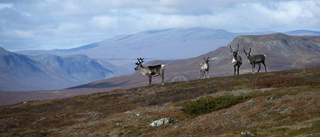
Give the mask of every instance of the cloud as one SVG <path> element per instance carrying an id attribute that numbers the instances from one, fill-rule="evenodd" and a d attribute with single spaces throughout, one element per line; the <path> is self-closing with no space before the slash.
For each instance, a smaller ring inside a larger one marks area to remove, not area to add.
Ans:
<path id="1" fill-rule="evenodd" d="M 196 1 L 190 0 L 110 0 L 103 1 L 99 0 L 70 0 L 66 1 L 60 0 L 45 0 L 41 1 L 35 0 L 26 2 L 17 0 L 2 0 L 0 3 L 0 46 L 10 50 L 43 49 L 71 48 L 103 40 L 116 35 L 135 33 L 140 31 L 173 28 L 204 27 L 211 28 L 224 29 L 234 32 L 257 31 L 287 31 L 297 29 L 303 29 L 320 30 L 319 26 L 320 22 L 320 1 L 316 0 L 245 0 L 200 0 Z"/>

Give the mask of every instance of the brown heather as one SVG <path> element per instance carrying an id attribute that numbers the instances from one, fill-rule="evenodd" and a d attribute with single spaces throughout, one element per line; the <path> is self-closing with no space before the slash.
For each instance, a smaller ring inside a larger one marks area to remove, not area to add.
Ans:
<path id="1" fill-rule="evenodd" d="M 0 106 L 0 136 L 233 136 L 241 136 L 241 131 L 248 130 L 259 136 L 320 136 L 320 67 L 309 68 L 254 74 L 246 74 L 238 76 L 218 77 L 208 79 L 171 83 L 166 83 L 166 86 L 156 85 L 127 89 L 122 89 L 69 98 L 40 101 L 31 101 L 24 104 L 19 104 L 4 106 Z M 151 122 L 164 117 L 176 118 L 177 122 L 157 127 L 147 127 Z"/>

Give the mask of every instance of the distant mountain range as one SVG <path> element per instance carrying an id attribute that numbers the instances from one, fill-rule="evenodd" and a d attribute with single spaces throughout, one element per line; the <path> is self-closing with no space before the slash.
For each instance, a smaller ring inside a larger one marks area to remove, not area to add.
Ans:
<path id="1" fill-rule="evenodd" d="M 248 52 L 249 48 L 252 48 L 251 54 L 266 54 L 266 64 L 268 71 L 284 70 L 286 69 L 303 68 L 320 65 L 320 36 L 291 36 L 280 33 L 274 33 L 276 34 L 260 35 L 242 35 L 237 37 L 228 44 L 235 48 L 239 43 L 240 47 L 238 51 L 243 60 L 243 64 L 240 68 L 240 74 L 251 73 L 251 68 L 243 51 L 244 49 Z M 212 51 L 194 58 L 172 61 L 164 61 L 158 60 L 150 61 L 144 65 L 166 64 L 165 79 L 166 82 L 184 81 L 198 79 L 200 64 L 203 60 L 203 57 L 210 57 L 210 76 L 212 77 L 233 75 L 232 56 L 228 46 L 223 46 L 213 51 Z M 114 86 L 126 88 L 141 86 L 146 86 L 148 82 L 147 77 L 139 73 L 141 72 L 137 72 L 132 75 L 106 79 L 75 87 L 73 88 L 113 88 Z M 161 79 L 162 78 L 153 78 L 153 84 L 159 84 Z M 262 67 L 260 72 L 264 73 L 264 68 Z"/>
<path id="2" fill-rule="evenodd" d="M 169 29 L 145 31 L 140 33 L 118 36 L 98 42 L 76 48 L 61 50 L 48 50 L 26 51 L 21 51 L 17 53 L 29 55 L 38 55 L 42 54 L 61 55 L 84 54 L 91 58 L 102 59 L 117 66 L 120 66 L 126 68 L 133 68 L 136 58 L 141 57 L 151 60 L 174 60 L 190 58 L 198 56 L 208 52 L 213 51 L 222 46 L 225 46 L 238 36 L 243 35 L 260 35 L 278 33 L 273 31 L 257 32 L 234 33 L 221 29 L 213 29 L 197 27 L 199 28 L 175 29 Z M 317 31 L 301 30 L 285 32 L 283 34 L 294 35 L 320 35 L 320 32 Z"/>
<path id="3" fill-rule="evenodd" d="M 169 62 L 169 67 L 177 67 L 170 62 L 177 63 L 187 61 L 178 66 L 183 66 L 186 64 L 190 64 L 192 68 L 198 67 L 198 61 L 197 56 L 202 59 L 202 54 L 217 50 L 221 50 L 219 47 L 227 45 L 238 36 L 249 35 L 260 35 L 274 33 L 274 32 L 233 33 L 220 29 L 196 28 L 191 28 L 187 29 L 170 29 L 147 31 L 134 34 L 118 36 L 98 42 L 76 48 L 68 49 L 45 50 L 31 51 L 21 51 L 16 53 L 8 52 L 1 48 L 0 61 L 0 69 L 1 73 L 0 78 L 3 79 L 0 83 L 0 90 L 8 91 L 19 90 L 37 90 L 60 89 L 72 87 L 94 81 L 122 75 L 130 74 L 134 72 L 133 68 L 135 67 L 136 58 L 141 57 L 148 61 L 153 60 L 167 60 L 161 62 Z M 173 74 L 170 81 L 175 81 L 193 79 L 197 74 L 192 71 L 192 73 L 187 69 L 183 70 L 179 68 L 173 68 L 182 74 L 177 75 Z M 320 35 L 320 32 L 304 30 L 285 32 L 291 35 Z M 220 52 L 217 54 L 224 54 L 224 56 L 210 55 L 214 61 L 224 60 L 224 58 L 229 58 L 229 53 Z M 228 75 L 230 71 L 226 72 L 222 71 L 218 73 L 215 72 L 214 75 Z M 116 81 L 112 81 L 109 86 L 119 85 L 119 83 L 113 84 Z M 228 65 L 223 70 L 230 69 Z M 292 68 L 289 66 L 283 66 L 283 68 Z M 194 59 L 193 63 L 188 58 Z M 253 53 L 257 52 L 253 49 Z M 221 62 L 227 64 L 229 63 Z"/>
<path id="4" fill-rule="evenodd" d="M 0 91 L 15 91 L 38 90 L 63 89 L 69 87 L 87 83 L 92 81 L 104 79 L 116 76 L 118 76 L 121 69 L 111 64 L 99 60 L 91 59 L 84 55 L 75 55 L 62 57 L 54 55 L 48 55 L 28 56 L 20 54 L 12 53 L 0 47 Z"/>
<path id="5" fill-rule="evenodd" d="M 307 35 L 312 36 L 320 36 L 320 31 L 316 31 L 304 30 L 295 30 L 293 31 L 285 32 L 285 34 L 290 35 L 294 35 L 303 36 Z"/>

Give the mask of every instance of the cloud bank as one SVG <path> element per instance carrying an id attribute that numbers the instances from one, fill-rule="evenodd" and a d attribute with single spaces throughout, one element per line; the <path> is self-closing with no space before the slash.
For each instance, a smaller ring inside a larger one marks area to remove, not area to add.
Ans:
<path id="1" fill-rule="evenodd" d="M 100 41 L 113 36 L 124 34 L 129 34 L 147 30 L 153 30 L 171 28 L 180 28 L 201 27 L 223 29 L 233 32 L 266 31 L 286 31 L 298 29 L 320 30 L 320 0 L 314 0 L 225 0 L 222 2 L 219 0 L 144 0 L 89 0 L 30 0 L 26 1 L 16 0 L 2 0 L 0 3 L 0 46 L 13 51 L 20 50 L 43 49 L 63 49 L 76 47 Z"/>

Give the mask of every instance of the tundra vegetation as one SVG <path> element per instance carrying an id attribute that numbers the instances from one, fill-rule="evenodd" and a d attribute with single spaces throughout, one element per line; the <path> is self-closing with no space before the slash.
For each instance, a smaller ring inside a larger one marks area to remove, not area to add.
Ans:
<path id="1" fill-rule="evenodd" d="M 156 85 L 127 89 L 120 89 L 112 91 L 61 99 L 38 101 L 33 101 L 12 105 L 0 106 L 0 136 L 242 136 L 240 132 L 249 131 L 258 136 L 320 136 L 320 67 L 313 67 L 311 68 L 297 69 L 264 73 L 260 73 L 255 75 L 247 74 L 240 75 L 236 77 L 230 76 L 171 83 L 167 83 L 166 86 Z M 152 121 L 167 117 L 173 118 L 178 121 L 172 123 L 156 127 L 152 127 L 148 126 Z"/>

